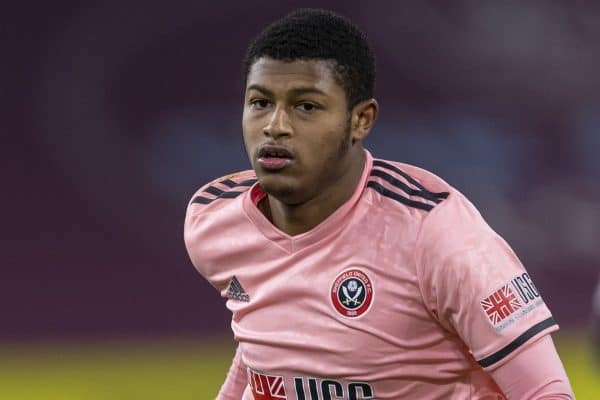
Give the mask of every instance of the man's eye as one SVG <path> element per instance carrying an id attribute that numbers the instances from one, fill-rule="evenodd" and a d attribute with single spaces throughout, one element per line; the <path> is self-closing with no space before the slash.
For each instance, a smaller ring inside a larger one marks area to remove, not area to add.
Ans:
<path id="1" fill-rule="evenodd" d="M 262 109 L 267 107 L 269 103 L 268 100 L 262 99 L 258 99 L 256 100 L 252 100 L 251 103 L 252 106 L 259 109 Z"/>
<path id="2" fill-rule="evenodd" d="M 309 103 L 302 103 L 298 106 L 300 107 L 302 111 L 309 112 L 313 111 L 317 109 L 317 107 L 315 104 Z"/>

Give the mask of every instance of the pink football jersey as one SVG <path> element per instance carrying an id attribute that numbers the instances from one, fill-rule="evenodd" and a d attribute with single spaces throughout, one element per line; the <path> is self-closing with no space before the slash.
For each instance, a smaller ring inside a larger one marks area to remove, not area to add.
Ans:
<path id="1" fill-rule="evenodd" d="M 463 195 L 430 172 L 405 164 L 375 159 L 367 152 L 363 175 L 352 197 L 318 226 L 303 234 L 290 236 L 276 228 L 256 207 L 264 195 L 253 171 L 245 171 L 216 180 L 200 189 L 189 204 L 185 226 L 185 241 L 191 260 L 199 272 L 225 297 L 232 314 L 232 327 L 248 382 L 243 399 L 283 399 L 306 400 L 331 399 L 504 399 L 488 373 L 542 336 L 559 329 L 528 274 L 507 243 L 488 226 L 471 203 Z"/>

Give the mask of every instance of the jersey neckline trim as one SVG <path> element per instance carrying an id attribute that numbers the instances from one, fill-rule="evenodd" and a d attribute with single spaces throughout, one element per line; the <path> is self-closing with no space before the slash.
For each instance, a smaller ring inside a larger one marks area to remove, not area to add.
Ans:
<path id="1" fill-rule="evenodd" d="M 320 240 L 341 228 L 345 217 L 360 199 L 365 189 L 373 164 L 373 158 L 369 151 L 364 149 L 366 156 L 362 174 L 353 194 L 346 202 L 319 224 L 307 232 L 298 235 L 292 236 L 282 231 L 270 222 L 258 208 L 256 201 L 261 199 L 261 193 L 263 193 L 259 186 L 259 182 L 255 183 L 252 187 L 243 194 L 243 209 L 247 216 L 258 229 L 262 232 L 265 237 L 291 253 L 303 248 Z"/>

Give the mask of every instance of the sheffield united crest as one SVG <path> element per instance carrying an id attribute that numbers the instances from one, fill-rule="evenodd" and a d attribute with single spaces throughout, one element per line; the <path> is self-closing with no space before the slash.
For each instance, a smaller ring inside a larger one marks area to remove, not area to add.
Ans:
<path id="1" fill-rule="evenodd" d="M 336 277 L 330 289 L 330 296 L 332 304 L 336 311 L 345 317 L 354 318 L 364 315 L 369 309 L 373 299 L 374 289 L 371 281 L 365 272 L 357 268 L 352 268 L 343 272 Z"/>

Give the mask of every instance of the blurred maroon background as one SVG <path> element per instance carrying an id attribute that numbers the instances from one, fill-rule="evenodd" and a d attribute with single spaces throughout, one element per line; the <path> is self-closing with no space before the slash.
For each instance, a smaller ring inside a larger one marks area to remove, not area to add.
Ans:
<path id="1" fill-rule="evenodd" d="M 376 156 L 409 162 L 432 170 L 468 195 L 490 223 L 517 251 L 563 327 L 584 327 L 589 321 L 593 291 L 600 268 L 600 159 L 600 95 L 599 4 L 563 2 L 421 1 L 399 2 L 329 1 L 311 2 L 262 0 L 252 1 L 104 2 L 62 1 L 5 4 L 0 18 L 3 41 L 0 70 L 4 176 L 0 298 L 0 340 L 215 334 L 227 331 L 230 317 L 217 293 L 197 274 L 189 262 L 182 242 L 182 224 L 187 200 L 200 185 L 220 175 L 249 167 L 241 142 L 242 77 L 240 63 L 247 43 L 269 22 L 299 6 L 317 5 L 346 15 L 364 29 L 376 50 L 378 69 L 376 95 L 381 105 L 381 116 L 366 145 Z"/>

